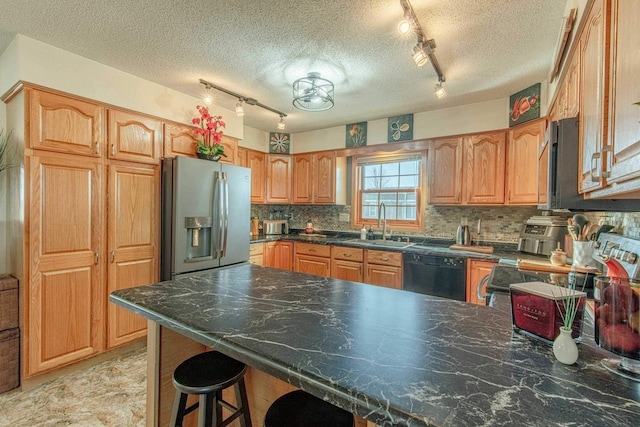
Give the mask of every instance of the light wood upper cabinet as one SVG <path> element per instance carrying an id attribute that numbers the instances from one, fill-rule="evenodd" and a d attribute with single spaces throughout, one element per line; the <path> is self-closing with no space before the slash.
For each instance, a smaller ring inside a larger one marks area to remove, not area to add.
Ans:
<path id="1" fill-rule="evenodd" d="M 507 204 L 514 205 L 537 205 L 538 199 L 538 163 L 539 153 L 543 143 L 546 126 L 546 119 L 541 119 L 509 129 L 507 149 Z"/>
<path id="2" fill-rule="evenodd" d="M 498 262 L 477 260 L 470 259 L 467 264 L 466 293 L 466 302 L 479 305 L 486 305 L 485 299 L 478 299 L 478 287 L 483 278 L 484 278 L 490 274 L 494 266 L 498 265 Z M 482 295 L 486 295 L 486 289 L 481 289 L 480 292 Z M 486 287 L 486 283 L 484 283 L 482 287 Z"/>
<path id="3" fill-rule="evenodd" d="M 335 151 L 329 151 L 310 154 L 300 154 L 293 156 L 293 204 L 346 204 L 346 158 L 337 158 Z"/>
<path id="4" fill-rule="evenodd" d="M 101 157 L 105 144 L 105 109 L 99 105 L 59 95 L 32 89 L 28 89 L 29 109 L 29 148 L 77 154 L 95 157 Z"/>
<path id="5" fill-rule="evenodd" d="M 230 137 L 226 135 L 223 135 L 220 143 L 224 148 L 224 153 L 227 157 L 221 157 L 219 162 L 231 164 L 236 164 L 238 147 L 238 140 L 234 138 Z"/>
<path id="6" fill-rule="evenodd" d="M 506 140 L 504 131 L 498 133 L 477 135 L 466 138 L 466 204 L 502 204 L 504 200 L 505 162 Z"/>
<path id="7" fill-rule="evenodd" d="M 565 77 L 565 91 L 566 97 L 565 102 L 566 106 L 566 110 L 562 118 L 569 118 L 578 116 L 580 105 L 580 49 L 578 46 L 571 59 L 567 73 Z M 577 41 L 578 45 L 579 47 L 579 41 Z"/>
<path id="8" fill-rule="evenodd" d="M 120 164 L 109 164 L 108 231 L 108 292 L 157 282 L 159 278 L 158 261 L 159 257 L 160 171 L 159 166 L 132 166 Z M 107 347 L 112 348 L 145 336 L 147 323 L 144 318 L 113 304 L 108 304 Z"/>
<path id="9" fill-rule="evenodd" d="M 604 190 L 591 193 L 591 197 L 610 197 L 640 190 L 640 105 L 634 105 L 640 101 L 640 49 L 638 49 L 638 28 L 640 28 L 640 2 L 613 0 L 612 11 L 611 40 L 615 41 L 611 50 L 611 87 L 609 99 L 609 126 L 608 143 L 605 147 L 601 173 L 607 181 Z M 633 197 L 639 197 L 637 192 Z"/>
<path id="10" fill-rule="evenodd" d="M 108 157 L 111 159 L 123 160 L 142 163 L 159 164 L 162 150 L 163 140 L 163 124 L 161 121 L 144 116 L 117 110 L 108 110 L 109 131 L 108 138 L 109 144 Z"/>
<path id="11" fill-rule="evenodd" d="M 106 304 L 106 291 L 103 281 L 100 253 L 103 245 L 102 213 L 104 209 L 101 200 L 103 193 L 100 164 L 98 159 L 43 152 L 27 158 L 28 178 L 28 190 L 27 201 L 29 224 L 29 268 L 30 274 L 25 292 L 25 335 L 23 339 L 24 371 L 26 377 L 62 366 L 98 353 L 104 349 L 104 330 L 102 321 Z"/>
<path id="12" fill-rule="evenodd" d="M 330 204 L 336 202 L 336 153 L 332 151 L 328 152 L 315 153 L 313 162 L 314 192 L 314 202 L 320 204 Z"/>
<path id="13" fill-rule="evenodd" d="M 267 203 L 287 204 L 291 203 L 292 171 L 292 165 L 291 156 L 287 155 L 279 155 L 269 154 L 265 156 L 266 160 L 266 187 L 267 189 L 265 201 Z"/>
<path id="14" fill-rule="evenodd" d="M 246 167 L 250 168 L 252 172 L 251 175 L 251 203 L 265 203 L 266 187 L 266 163 L 265 154 L 254 150 L 247 150 L 246 156 L 247 160 Z"/>
<path id="15" fill-rule="evenodd" d="M 196 157 L 195 151 L 196 149 L 196 139 L 193 134 L 192 130 L 192 126 L 166 123 L 164 125 L 164 157 L 186 156 L 191 157 Z"/>
<path id="16" fill-rule="evenodd" d="M 247 152 L 249 151 L 245 148 L 238 146 L 238 147 L 236 155 L 236 160 L 235 164 L 239 166 L 246 167 L 247 167 Z"/>
<path id="17" fill-rule="evenodd" d="M 300 154 L 293 156 L 293 203 L 308 204 L 312 203 L 314 198 L 313 191 L 313 154 Z"/>
<path id="18" fill-rule="evenodd" d="M 608 0 L 595 0 L 593 6 L 586 19 L 586 24 L 580 39 L 580 116 L 579 124 L 580 146 L 578 187 L 581 193 L 601 188 L 605 184 L 602 176 L 603 164 L 603 150 L 607 127 L 605 115 L 605 97 L 609 88 L 607 75 L 609 70 L 608 39 L 606 20 Z"/>
<path id="19" fill-rule="evenodd" d="M 458 204 L 461 202 L 462 184 L 463 138 L 442 138 L 431 142 L 428 155 L 429 159 L 429 180 L 428 184 L 429 190 L 428 198 L 429 204 Z"/>

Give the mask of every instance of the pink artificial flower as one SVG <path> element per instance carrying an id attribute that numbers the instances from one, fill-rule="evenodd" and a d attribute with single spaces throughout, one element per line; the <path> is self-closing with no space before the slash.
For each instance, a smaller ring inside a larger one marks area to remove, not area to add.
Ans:
<path id="1" fill-rule="evenodd" d="M 195 126 L 195 124 L 200 124 L 200 119 L 198 118 L 194 118 L 193 117 L 192 122 Z"/>

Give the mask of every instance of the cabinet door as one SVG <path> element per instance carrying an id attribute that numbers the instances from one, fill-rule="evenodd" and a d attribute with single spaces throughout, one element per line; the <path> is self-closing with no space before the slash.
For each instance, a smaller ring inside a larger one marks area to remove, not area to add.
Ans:
<path id="1" fill-rule="evenodd" d="M 565 79 L 566 81 L 566 114 L 563 116 L 569 118 L 578 116 L 580 99 L 580 49 L 578 44 L 570 63 Z"/>
<path id="2" fill-rule="evenodd" d="M 237 150 L 236 161 L 236 165 L 244 167 L 247 167 L 247 149 L 240 147 L 239 146 Z"/>
<path id="3" fill-rule="evenodd" d="M 333 204 L 336 200 L 336 159 L 335 152 L 330 152 L 316 153 L 313 157 L 313 185 L 314 203 L 323 204 Z"/>
<path id="4" fill-rule="evenodd" d="M 505 158 L 505 147 L 506 143 L 505 132 L 470 136 L 466 140 L 466 204 L 504 204 Z"/>
<path id="5" fill-rule="evenodd" d="M 173 157 L 178 155 L 192 157 L 196 157 L 195 151 L 196 149 L 196 139 L 193 134 L 191 126 L 172 124 L 164 124 L 164 157 Z"/>
<path id="6" fill-rule="evenodd" d="M 159 278 L 159 224 L 160 206 L 159 202 L 160 184 L 160 173 L 159 166 L 126 166 L 112 163 L 109 167 L 108 200 L 108 288 L 109 294 L 114 291 L 157 282 Z M 144 336 L 146 332 L 147 324 L 146 319 L 114 304 L 108 304 L 107 344 L 109 348 L 121 345 Z"/>
<path id="7" fill-rule="evenodd" d="M 401 267 L 389 266 L 365 263 L 365 268 L 364 283 L 398 289 L 402 289 L 402 271 Z"/>
<path id="8" fill-rule="evenodd" d="M 33 149 L 40 149 L 77 154 L 95 157 L 100 157 L 104 146 L 105 137 L 104 124 L 105 111 L 103 107 L 95 104 L 36 90 L 29 90 L 29 147 Z"/>
<path id="9" fill-rule="evenodd" d="M 109 130 L 109 153 L 108 157 L 111 159 L 123 160 L 142 163 L 159 164 L 161 155 L 163 139 L 162 131 L 163 127 L 161 121 L 143 116 L 117 110 L 108 110 Z"/>
<path id="10" fill-rule="evenodd" d="M 26 306 L 24 343 L 25 371 L 27 377 L 89 357 L 103 350 L 104 344 L 103 324 L 106 291 L 103 284 L 100 254 L 101 253 L 103 229 L 101 198 L 104 193 L 101 178 L 101 169 L 98 159 L 51 154 L 38 154 L 27 159 L 29 175 L 28 211 L 29 225 L 29 263 L 30 273 L 24 302 Z"/>
<path id="11" fill-rule="evenodd" d="M 293 242 L 285 242 L 277 241 L 275 242 L 266 242 L 264 249 L 264 265 L 268 267 L 292 271 L 293 267 Z"/>
<path id="12" fill-rule="evenodd" d="M 609 59 L 606 49 L 608 36 L 606 30 L 606 0 L 595 0 L 592 8 L 586 19 L 586 24 L 580 40 L 580 73 L 581 89 L 579 132 L 580 145 L 579 168 L 579 192 L 584 193 L 600 188 L 604 185 L 602 175 L 603 149 L 605 134 L 605 96 L 608 90 L 607 74 Z"/>
<path id="13" fill-rule="evenodd" d="M 545 127 L 545 120 L 542 119 L 510 129 L 507 150 L 508 155 L 507 166 L 507 204 L 514 205 L 537 205 L 538 195 L 538 164 L 539 152 L 544 139 Z"/>
<path id="14" fill-rule="evenodd" d="M 326 277 L 330 276 L 331 267 L 329 258 L 318 257 L 309 255 L 297 254 L 295 256 L 294 271 L 298 272 Z"/>
<path id="15" fill-rule="evenodd" d="M 462 179 L 463 142 L 462 138 L 447 138 L 433 141 L 430 145 L 428 156 L 429 158 L 429 181 L 428 185 L 429 189 L 429 204 L 457 204 L 461 203 Z"/>
<path id="16" fill-rule="evenodd" d="M 310 204 L 313 200 L 313 172 L 312 163 L 313 155 L 309 154 L 293 155 L 293 203 Z"/>
<path id="17" fill-rule="evenodd" d="M 497 265 L 496 262 L 476 260 L 469 260 L 467 264 L 466 295 L 466 302 L 481 305 L 485 305 L 485 300 L 478 298 L 478 286 L 482 280 L 484 278 L 490 274 L 493 267 Z M 486 289 L 481 290 L 482 295 L 486 295 Z M 484 286 L 486 286 L 485 282 Z"/>
<path id="18" fill-rule="evenodd" d="M 332 259 L 331 264 L 331 277 L 333 278 L 357 282 L 363 282 L 364 276 L 364 267 L 362 262 L 358 262 L 335 259 Z"/>
<path id="19" fill-rule="evenodd" d="M 291 157 L 287 155 L 274 155 L 270 154 L 265 156 L 267 172 L 266 177 L 266 186 L 267 190 L 265 203 L 289 204 L 291 202 L 292 166 Z"/>
<path id="20" fill-rule="evenodd" d="M 548 201 L 548 189 L 549 179 L 548 175 L 549 165 L 549 152 L 550 146 L 549 141 L 545 141 L 543 140 L 541 148 L 539 151 L 538 160 L 538 205 L 545 205 Z"/>
<path id="21" fill-rule="evenodd" d="M 614 25 L 611 39 L 616 41 L 612 54 L 612 83 L 610 102 L 610 151 L 607 155 L 607 179 L 609 195 L 621 194 L 631 191 L 640 190 L 640 105 L 636 105 L 640 100 L 640 87 L 639 83 L 640 69 L 640 49 L 638 49 L 638 29 L 640 25 L 640 2 L 618 1 L 614 1 L 613 15 Z"/>
<path id="22" fill-rule="evenodd" d="M 220 143 L 224 148 L 224 153 L 227 157 L 221 157 L 219 162 L 230 164 L 236 164 L 237 156 L 238 144 L 238 140 L 229 136 L 223 135 Z"/>
<path id="23" fill-rule="evenodd" d="M 265 201 L 266 186 L 265 181 L 266 176 L 265 161 L 265 154 L 252 150 L 247 150 L 247 162 L 246 166 L 250 168 L 252 172 L 251 175 L 251 203 L 264 203 Z"/>

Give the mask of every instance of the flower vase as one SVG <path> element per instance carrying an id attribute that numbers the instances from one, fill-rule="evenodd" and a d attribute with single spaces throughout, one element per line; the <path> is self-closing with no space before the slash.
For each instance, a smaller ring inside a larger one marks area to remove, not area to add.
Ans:
<path id="1" fill-rule="evenodd" d="M 560 327 L 560 333 L 553 343 L 553 353 L 557 360 L 562 363 L 568 365 L 574 364 L 578 358 L 578 350 L 576 342 L 572 337 L 572 328 Z"/>
<path id="2" fill-rule="evenodd" d="M 220 155 L 216 155 L 206 154 L 200 152 L 196 152 L 196 154 L 198 158 L 218 162 L 221 156 Z"/>
<path id="3" fill-rule="evenodd" d="M 572 266 L 585 268 L 592 267 L 597 267 L 597 262 L 593 259 L 594 249 L 591 241 L 573 241 L 573 261 Z"/>

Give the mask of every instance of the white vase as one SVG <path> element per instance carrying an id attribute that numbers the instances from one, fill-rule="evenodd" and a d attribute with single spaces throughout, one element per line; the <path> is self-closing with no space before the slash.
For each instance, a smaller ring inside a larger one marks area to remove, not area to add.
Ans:
<path id="1" fill-rule="evenodd" d="M 573 260 L 572 265 L 576 267 L 597 267 L 597 262 L 593 258 L 594 249 L 591 241 L 573 241 Z"/>
<path id="2" fill-rule="evenodd" d="M 564 326 L 560 328 L 560 333 L 553 343 L 553 353 L 557 360 L 563 364 L 572 365 L 578 360 L 578 350 L 577 345 L 571 335 L 573 330 Z"/>

